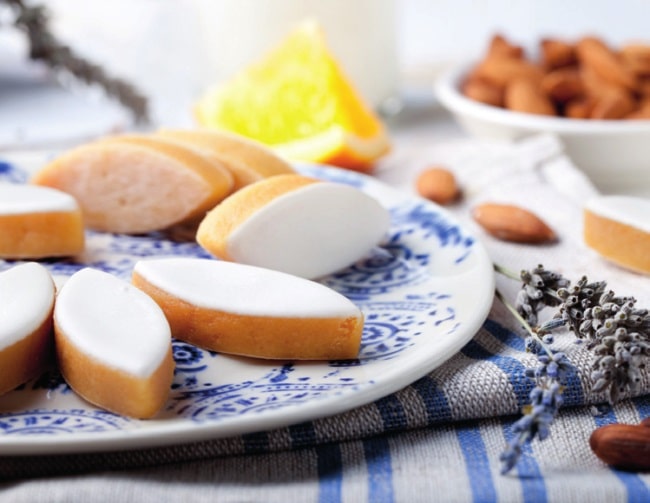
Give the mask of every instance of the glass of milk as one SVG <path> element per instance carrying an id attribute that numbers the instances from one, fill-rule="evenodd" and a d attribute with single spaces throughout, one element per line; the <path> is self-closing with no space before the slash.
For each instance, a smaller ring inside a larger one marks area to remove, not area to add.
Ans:
<path id="1" fill-rule="evenodd" d="M 200 16 L 202 56 L 201 81 L 205 83 L 206 88 L 225 80 L 249 64 L 260 59 L 275 46 L 300 22 L 309 19 L 318 21 L 324 31 L 328 46 L 341 65 L 344 72 L 367 102 L 376 109 L 389 112 L 399 105 L 399 78 L 397 36 L 396 0 L 197 0 L 198 12 Z"/>

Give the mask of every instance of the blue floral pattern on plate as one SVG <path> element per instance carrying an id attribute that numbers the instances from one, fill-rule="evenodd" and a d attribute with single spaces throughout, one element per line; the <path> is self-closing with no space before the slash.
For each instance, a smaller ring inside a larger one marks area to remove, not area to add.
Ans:
<path id="1" fill-rule="evenodd" d="M 142 421 L 121 417 L 96 408 L 75 396 L 55 369 L 0 398 L 0 449 L 12 454 L 36 446 L 44 452 L 56 452 L 56 447 L 42 439 L 53 437 L 70 452 L 91 442 L 99 449 L 103 442 L 116 442 L 126 448 L 163 443 L 166 430 L 185 431 L 189 437 L 229 435 L 288 424 L 351 408 L 396 391 L 439 365 L 470 339 L 483 321 L 491 304 L 492 280 L 491 264 L 479 243 L 439 207 L 425 201 L 400 194 L 368 176 L 334 168 L 310 165 L 297 167 L 302 173 L 332 182 L 349 184 L 374 196 L 391 211 L 391 228 L 385 240 L 363 259 L 338 273 L 323 278 L 319 281 L 352 299 L 364 312 L 365 322 L 359 358 L 348 361 L 316 362 L 269 362 L 212 353 L 179 341 L 172 341 L 176 370 L 168 404 L 155 421 Z M 161 233 L 139 236 L 129 236 L 88 231 L 85 254 L 75 259 L 50 260 L 42 262 L 60 282 L 84 266 L 97 268 L 129 280 L 134 264 L 143 257 L 162 256 L 210 257 L 195 241 L 179 240 L 174 235 Z M 0 182 L 23 183 L 27 176 L 8 164 L 0 163 Z M 0 270 L 7 269 L 17 262 L 0 261 Z M 464 280 L 476 283 L 471 289 L 461 288 Z"/>

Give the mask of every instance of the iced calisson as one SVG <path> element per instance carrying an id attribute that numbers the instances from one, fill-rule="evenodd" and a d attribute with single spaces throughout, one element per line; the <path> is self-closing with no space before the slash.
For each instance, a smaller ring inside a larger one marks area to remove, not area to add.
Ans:
<path id="1" fill-rule="evenodd" d="M 650 275 L 650 200 L 638 197 L 606 195 L 593 197 L 587 203 L 584 210 L 584 235 L 585 243 L 604 257 L 620 266 Z"/>
<path id="2" fill-rule="evenodd" d="M 386 234 L 390 223 L 389 212 L 373 198 L 355 187 L 333 182 L 326 182 L 302 175 L 294 174 L 271 177 L 244 188 L 233 194 L 212 210 L 200 223 L 196 237 L 199 244 L 213 255 L 222 259 L 281 271 L 311 279 L 320 277 L 340 270 L 367 256 Z"/>
<path id="3" fill-rule="evenodd" d="M 363 326 L 363 315 L 359 308 L 347 298 L 322 284 L 277 271 L 213 259 L 184 258 L 145 259 L 135 264 L 132 283 L 153 298 L 161 307 L 169 321 L 174 337 L 205 349 L 231 354 L 269 359 L 312 360 L 335 360 L 356 358 L 359 351 Z"/>
<path id="4" fill-rule="evenodd" d="M 53 346 L 52 329 L 52 318 L 55 296 L 55 287 L 52 278 L 47 270 L 37 262 L 27 262 L 0 273 L 0 394 L 5 393 L 33 378 L 37 377 L 51 359 Z"/>
<path id="5" fill-rule="evenodd" d="M 157 414 L 168 398 L 174 371 L 170 328 L 163 312 L 153 300 L 131 284 L 103 271 L 85 268 L 71 276 L 63 286 L 57 298 L 54 314 L 55 342 L 60 369 L 66 381 L 75 392 L 93 404 L 118 414 L 139 418 L 150 418 Z"/>
<path id="6" fill-rule="evenodd" d="M 84 250 L 84 228 L 81 210 L 75 199 L 64 192 L 51 188 L 13 184 L 0 184 L 0 258 L 15 259 L 39 259 L 43 258 L 76 255 Z"/>

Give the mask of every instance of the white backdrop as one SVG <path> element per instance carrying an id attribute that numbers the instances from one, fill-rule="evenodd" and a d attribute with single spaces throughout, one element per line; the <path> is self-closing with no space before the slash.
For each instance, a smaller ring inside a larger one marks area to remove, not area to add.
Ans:
<path id="1" fill-rule="evenodd" d="M 449 61 L 459 58 L 473 57 L 482 50 L 492 33 L 499 31 L 524 44 L 532 44 L 542 36 L 576 37 L 586 34 L 596 34 L 615 44 L 634 39 L 644 39 L 650 43 L 650 1 L 644 0 L 402 0 L 400 19 L 400 52 L 405 66 Z"/>

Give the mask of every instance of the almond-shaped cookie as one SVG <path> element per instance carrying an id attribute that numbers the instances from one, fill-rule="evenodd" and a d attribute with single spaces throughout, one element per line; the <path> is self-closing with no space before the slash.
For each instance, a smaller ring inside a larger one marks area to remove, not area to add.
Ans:
<path id="1" fill-rule="evenodd" d="M 595 196 L 587 202 L 584 211 L 584 240 L 587 245 L 604 257 L 620 266 L 642 273 L 650 274 L 650 200 L 638 197 L 621 195 L 617 195 Z"/>
<path id="2" fill-rule="evenodd" d="M 172 142 L 158 141 L 148 138 L 137 140 L 132 137 L 121 138 L 120 136 L 79 146 L 62 154 L 36 173 L 31 183 L 61 190 L 74 196 L 81 206 L 86 226 L 92 229 L 101 231 L 134 234 L 161 230 L 200 217 L 231 192 L 233 185 L 232 175 L 224 167 L 194 150 Z"/>
<path id="3" fill-rule="evenodd" d="M 310 279 L 317 278 L 340 270 L 367 256 L 386 234 L 390 223 L 389 212 L 373 198 L 355 187 L 339 183 L 327 182 L 296 174 L 272 176 L 248 186 L 231 195 L 209 212 L 199 225 L 196 237 L 199 244 L 210 253 L 221 259 L 277 270 Z"/>
<path id="4" fill-rule="evenodd" d="M 210 152 L 227 164 L 229 159 L 240 162 L 263 178 L 276 175 L 296 172 L 290 164 L 265 145 L 257 141 L 238 135 L 229 132 L 206 129 L 161 129 L 155 134 L 192 145 Z"/>
<path id="5" fill-rule="evenodd" d="M 38 263 L 31 262 L 19 265 L 0 273 L 0 395 L 39 375 L 52 357 L 53 340 L 52 331 L 52 316 L 55 298 L 55 287 L 52 278 L 47 270 Z"/>
<path id="6" fill-rule="evenodd" d="M 132 282 L 155 300 L 166 314 L 174 337 L 205 349 L 231 354 L 270 359 L 307 360 L 331 360 L 356 358 L 359 351 L 363 326 L 363 315 L 359 308 L 344 296 L 321 284 L 281 272 L 229 262 L 207 259 L 179 258 L 140 260 L 134 267 Z"/>
<path id="7" fill-rule="evenodd" d="M 86 268 L 71 276 L 61 289 L 57 299 L 54 314 L 55 344 L 60 369 L 66 381 L 76 393 L 97 406 L 122 415 L 140 418 L 152 418 L 167 402 L 174 371 L 170 328 L 163 312 L 152 299 L 129 283 L 102 271 Z"/>
<path id="8" fill-rule="evenodd" d="M 163 139 L 167 141 L 175 142 L 198 151 L 202 154 L 213 159 L 223 165 L 231 174 L 233 178 L 233 185 L 232 192 L 236 191 L 245 186 L 260 180 L 265 176 L 245 162 L 242 158 L 221 153 L 217 150 L 213 149 L 209 143 L 207 145 L 202 141 L 203 135 L 197 131 L 197 136 L 194 136 L 194 131 L 176 130 L 170 130 L 156 134 L 155 137 Z"/>
<path id="9" fill-rule="evenodd" d="M 37 259 L 51 257 L 77 255 L 84 250 L 84 228 L 81 211 L 75 199 L 62 191 L 45 187 L 0 183 L 0 257 L 12 259 Z"/>

